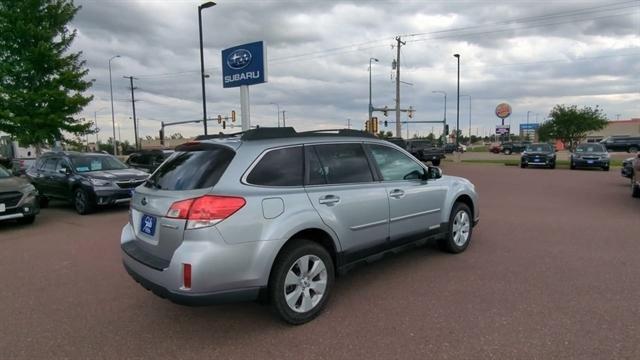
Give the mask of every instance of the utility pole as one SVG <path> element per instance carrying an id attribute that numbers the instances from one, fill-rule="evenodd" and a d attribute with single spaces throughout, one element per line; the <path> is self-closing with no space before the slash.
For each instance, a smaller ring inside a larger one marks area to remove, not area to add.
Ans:
<path id="1" fill-rule="evenodd" d="M 285 112 L 285 110 L 282 110 L 282 115 L 283 127 L 286 127 Z"/>
<path id="2" fill-rule="evenodd" d="M 373 106 L 372 103 L 372 75 L 371 77 L 372 69 L 372 61 L 378 62 L 379 60 L 376 58 L 370 57 L 369 62 L 369 114 L 368 119 L 371 123 L 372 117 Z"/>
<path id="3" fill-rule="evenodd" d="M 136 102 L 134 94 L 134 90 L 137 89 L 133 84 L 133 80 L 138 78 L 136 78 L 132 76 L 123 76 L 123 78 L 128 78 L 130 81 L 131 99 L 133 111 L 133 123 L 134 127 L 135 145 L 136 150 L 140 149 L 139 145 L 138 132 L 138 128 L 136 116 L 135 102 Z"/>
<path id="4" fill-rule="evenodd" d="M 460 94 L 460 54 L 454 54 L 454 57 L 457 58 L 457 102 L 456 123 L 456 152 L 459 146 L 459 137 L 460 133 L 459 126 L 459 116 Z"/>
<path id="5" fill-rule="evenodd" d="M 400 58 L 401 46 L 406 44 L 406 42 L 402 42 L 400 36 L 396 36 L 397 46 L 396 69 L 396 105 L 395 109 L 396 113 L 396 136 L 401 137 L 400 106 Z"/>

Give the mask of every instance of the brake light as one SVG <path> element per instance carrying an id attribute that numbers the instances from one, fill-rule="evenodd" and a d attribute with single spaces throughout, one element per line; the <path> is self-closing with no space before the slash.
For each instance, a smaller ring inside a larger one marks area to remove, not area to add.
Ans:
<path id="1" fill-rule="evenodd" d="M 183 219 L 187 219 L 190 208 L 195 199 L 188 199 L 186 200 L 180 201 L 173 203 L 167 213 L 166 217 L 170 218 Z"/>
<path id="2" fill-rule="evenodd" d="M 176 202 L 172 205 L 167 213 L 166 217 L 170 218 L 183 219 L 188 220 L 187 225 L 187 229 L 191 229 L 215 225 L 217 223 L 229 217 L 242 208 L 246 203 L 245 199 L 241 197 L 222 196 L 210 195 L 206 195 L 198 198 L 184 200 Z"/>

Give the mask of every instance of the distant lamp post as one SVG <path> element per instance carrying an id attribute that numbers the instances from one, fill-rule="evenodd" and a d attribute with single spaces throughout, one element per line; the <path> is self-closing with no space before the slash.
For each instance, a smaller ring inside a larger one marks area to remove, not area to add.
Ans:
<path id="1" fill-rule="evenodd" d="M 116 127 L 114 113 L 113 97 L 112 78 L 111 61 L 116 58 L 120 58 L 120 55 L 116 55 L 112 57 L 111 57 L 108 62 L 109 66 L 109 78 L 110 88 L 111 106 L 112 124 L 113 130 L 113 134 L 114 144 L 116 140 Z M 116 146 L 114 146 L 114 156 L 118 155 Z"/>
<path id="2" fill-rule="evenodd" d="M 458 149 L 459 143 L 459 116 L 460 94 L 460 54 L 454 54 L 453 56 L 458 59 L 457 60 L 457 103 L 456 124 L 456 149 Z"/>
<path id="3" fill-rule="evenodd" d="M 471 144 L 471 97 L 470 95 L 462 94 L 461 93 L 460 97 L 468 97 L 469 99 L 469 144 Z"/>
<path id="4" fill-rule="evenodd" d="M 279 104 L 274 102 L 269 103 L 277 107 L 277 122 L 279 128 L 280 126 L 280 111 Z"/>
<path id="5" fill-rule="evenodd" d="M 198 6 L 199 35 L 200 52 L 201 74 L 202 97 L 203 107 L 203 117 L 204 135 L 208 135 L 207 126 L 207 115 L 206 106 L 205 83 L 205 77 L 209 76 L 205 74 L 204 69 L 203 42 L 202 29 L 202 19 L 201 14 L 203 9 L 209 8 L 215 6 L 217 3 L 209 1 L 202 4 Z"/>
<path id="6" fill-rule="evenodd" d="M 369 113 L 368 120 L 371 121 L 372 119 L 372 113 L 373 109 L 372 104 L 372 61 L 378 62 L 379 60 L 376 58 L 371 57 L 369 60 Z"/>
<path id="7" fill-rule="evenodd" d="M 447 107 L 447 94 L 445 91 L 441 91 L 437 90 L 438 91 L 432 91 L 432 93 L 440 93 L 444 95 L 444 107 L 443 126 L 443 133 L 446 128 L 446 124 L 447 120 L 446 121 Z M 445 136 L 445 142 L 446 140 L 446 136 L 449 134 L 444 134 Z"/>

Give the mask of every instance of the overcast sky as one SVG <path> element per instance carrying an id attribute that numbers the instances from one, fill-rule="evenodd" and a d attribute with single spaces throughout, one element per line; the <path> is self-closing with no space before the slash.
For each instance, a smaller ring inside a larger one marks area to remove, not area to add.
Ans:
<path id="1" fill-rule="evenodd" d="M 395 88 L 391 65 L 396 53 L 394 36 L 400 35 L 408 42 L 401 49 L 401 80 L 414 85 L 401 85 L 401 106 L 416 108 L 415 120 L 442 120 L 444 97 L 432 91 L 447 91 L 447 121 L 454 128 L 456 116 L 456 53 L 461 53 L 461 93 L 471 95 L 471 133 L 488 133 L 498 121 L 494 114 L 495 105 L 504 101 L 512 105 L 513 115 L 506 120 L 514 127 L 525 122 L 528 110 L 531 122 L 542 121 L 555 104 L 600 105 L 611 119 L 640 117 L 640 1 L 432 1 L 349 1 L 219 0 L 218 5 L 203 11 L 203 33 L 204 41 L 208 116 L 213 117 L 240 109 L 238 88 L 222 89 L 220 52 L 223 48 L 263 39 L 268 46 L 268 82 L 250 87 L 252 125 L 277 126 L 276 103 L 286 112 L 287 125 L 302 129 L 345 127 L 349 118 L 354 128 L 362 128 L 367 115 L 369 57 L 379 58 L 372 68 L 374 107 L 394 106 Z M 133 140 L 132 114 L 127 75 L 137 76 L 136 106 L 142 136 L 157 135 L 161 121 L 176 121 L 202 118 L 197 10 L 197 1 L 84 1 L 75 1 L 82 7 L 71 25 L 79 31 L 72 50 L 81 50 L 95 84 L 90 92 L 96 97 L 81 115 L 92 119 L 96 110 L 102 140 L 111 134 L 108 59 L 117 54 L 122 56 L 112 61 L 113 85 L 116 119 L 121 125 L 123 139 Z M 469 99 L 463 96 L 460 103 L 460 123 L 465 135 L 469 129 Z M 166 129 L 168 135 L 177 131 L 188 137 L 202 133 L 202 123 Z M 424 135 L 432 131 L 432 124 L 413 125 L 408 130 Z M 217 122 L 211 122 L 210 132 L 221 131 Z M 388 130 L 393 130 L 394 115 L 390 113 Z M 433 125 L 435 132 L 441 131 L 441 126 Z"/>

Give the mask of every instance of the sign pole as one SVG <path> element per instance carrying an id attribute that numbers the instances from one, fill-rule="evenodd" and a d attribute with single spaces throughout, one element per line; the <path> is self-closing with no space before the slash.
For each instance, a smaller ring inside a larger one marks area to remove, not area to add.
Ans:
<path id="1" fill-rule="evenodd" d="M 240 85 L 240 92 L 241 114 L 241 121 L 242 131 L 246 131 L 251 128 L 250 119 L 250 108 L 249 89 L 248 85 Z"/>

